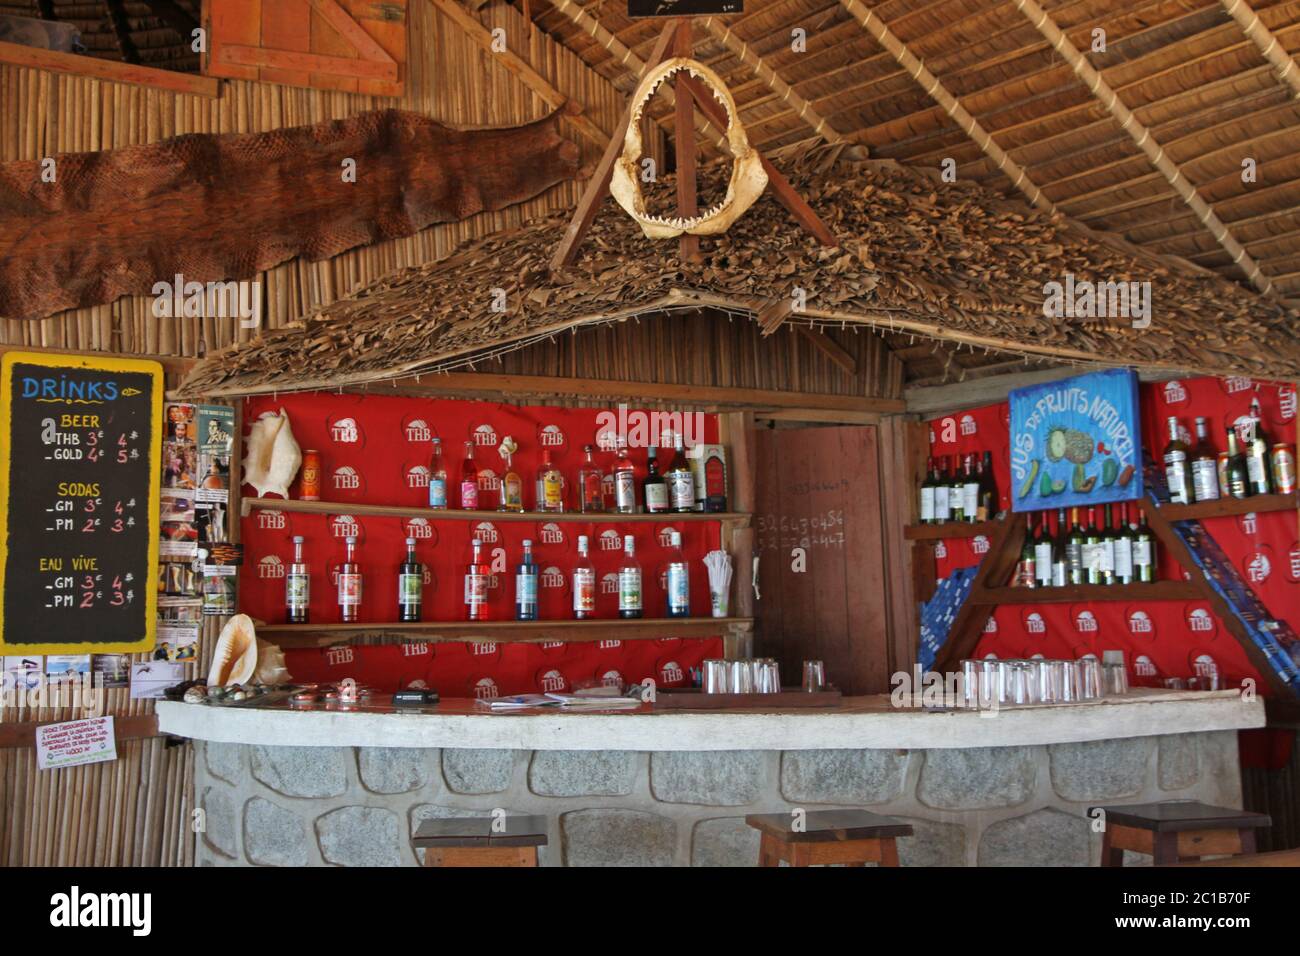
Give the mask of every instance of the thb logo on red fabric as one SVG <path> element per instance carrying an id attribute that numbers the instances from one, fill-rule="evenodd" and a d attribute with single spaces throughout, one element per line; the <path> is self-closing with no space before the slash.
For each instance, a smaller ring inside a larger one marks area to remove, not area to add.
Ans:
<path id="1" fill-rule="evenodd" d="M 257 578 L 264 580 L 270 580 L 283 579 L 285 575 L 285 567 L 280 557 L 274 554 L 270 554 L 260 559 L 257 568 Z"/>
<path id="2" fill-rule="evenodd" d="M 403 420 L 402 429 L 403 437 L 407 442 L 419 444 L 429 444 L 437 433 L 422 416 L 409 416 Z"/>
<path id="3" fill-rule="evenodd" d="M 1135 636 L 1152 637 L 1156 636 L 1156 627 L 1155 623 L 1148 613 L 1142 609 L 1129 609 L 1126 613 L 1129 631 Z"/>
<path id="4" fill-rule="evenodd" d="M 257 529 L 263 531 L 288 531 L 290 527 L 290 521 L 284 512 L 277 510 L 258 510 L 256 521 Z"/>
<path id="5" fill-rule="evenodd" d="M 1191 605 L 1185 609 L 1185 620 L 1189 631 L 1201 638 L 1210 638 L 1217 633 L 1218 625 L 1214 616 L 1205 605 Z"/>
<path id="6" fill-rule="evenodd" d="M 1036 611 L 1025 611 L 1022 616 L 1022 623 L 1027 634 L 1036 635 L 1046 634 L 1047 630 L 1046 622 L 1040 613 Z"/>
<path id="7" fill-rule="evenodd" d="M 364 432 L 356 419 L 350 416 L 332 417 L 327 420 L 328 433 L 331 441 L 336 444 L 360 447 L 364 446 Z"/>

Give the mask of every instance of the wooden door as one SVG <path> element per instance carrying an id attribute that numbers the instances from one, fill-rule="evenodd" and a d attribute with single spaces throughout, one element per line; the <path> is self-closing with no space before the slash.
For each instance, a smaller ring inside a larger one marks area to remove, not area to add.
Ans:
<path id="1" fill-rule="evenodd" d="M 755 550 L 760 556 L 759 579 L 760 597 L 756 604 L 755 655 L 777 658 L 786 685 L 798 683 L 804 659 L 823 659 L 828 679 L 847 694 L 883 693 L 889 690 L 888 637 L 881 508 L 878 436 L 874 426 L 759 429 L 755 436 Z"/>

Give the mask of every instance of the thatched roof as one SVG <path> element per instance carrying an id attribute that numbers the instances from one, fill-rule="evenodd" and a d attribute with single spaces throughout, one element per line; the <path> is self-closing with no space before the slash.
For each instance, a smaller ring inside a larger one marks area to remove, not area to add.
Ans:
<path id="1" fill-rule="evenodd" d="M 127 0 L 114 4 L 99 0 L 0 0 L 0 12 L 47 20 L 77 28 L 87 56 L 189 73 L 199 73 L 199 55 L 191 49 L 191 29 L 198 26 L 201 0 L 173 0 L 152 4 L 138 0 Z"/>
<path id="2" fill-rule="evenodd" d="M 348 385 L 464 366 L 468 361 L 575 327 L 669 309 L 710 307 L 754 314 L 805 289 L 807 310 L 785 321 L 869 326 L 1021 355 L 1275 378 L 1300 377 L 1300 330 L 1294 313 L 1206 270 L 1144 251 L 969 183 L 948 184 L 890 162 L 839 162 L 815 172 L 808 167 L 833 151 L 805 153 L 804 169 L 790 178 L 842 242 L 837 250 L 818 246 L 768 193 L 718 241 L 703 241 L 703 262 L 692 265 L 677 260 L 677 243 L 649 241 L 623 212 L 606 199 L 571 271 L 553 276 L 546 264 L 569 219 L 560 212 L 469 246 L 441 262 L 402 270 L 286 328 L 267 332 L 251 343 L 216 353 L 197 364 L 181 388 L 188 394 L 234 394 Z M 1044 316 L 1044 284 L 1065 281 L 1068 274 L 1077 281 L 1150 282 L 1152 310 L 1150 327 Z M 506 292 L 505 312 L 492 311 L 497 288 Z M 656 196 L 672 193 L 670 178 L 662 178 Z"/>

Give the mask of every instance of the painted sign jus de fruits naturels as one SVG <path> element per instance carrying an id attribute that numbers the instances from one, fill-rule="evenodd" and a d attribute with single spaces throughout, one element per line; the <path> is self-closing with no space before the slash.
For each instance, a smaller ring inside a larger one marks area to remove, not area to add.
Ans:
<path id="1" fill-rule="evenodd" d="M 1143 485 L 1137 375 L 1130 369 L 1110 369 L 1014 390 L 1010 394 L 1011 463 L 1013 512 L 1076 507 L 1084 507 L 1141 498 Z"/>

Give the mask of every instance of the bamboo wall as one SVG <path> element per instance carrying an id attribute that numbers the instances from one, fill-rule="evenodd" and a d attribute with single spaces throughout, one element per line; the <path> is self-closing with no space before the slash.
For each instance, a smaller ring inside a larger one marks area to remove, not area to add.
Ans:
<path id="1" fill-rule="evenodd" d="M 193 132 L 254 132 L 345 117 L 374 108 L 399 106 L 460 126 L 514 125 L 544 116 L 545 105 L 426 2 L 412 2 L 409 11 L 409 73 L 406 96 L 399 100 L 231 81 L 216 100 L 0 65 L 0 161 L 31 160 L 58 153 L 115 148 Z M 0 860 L 7 865 L 186 865 L 193 862 L 193 838 L 186 824 L 193 801 L 192 746 L 168 746 L 156 739 L 119 743 L 119 760 L 82 768 L 37 772 L 33 750 L 0 749 Z M 443 256 L 462 241 L 519 224 L 529 217 L 576 200 L 582 184 L 571 181 L 528 203 L 351 252 L 317 263 L 291 261 L 255 277 L 263 284 L 265 322 L 274 327 L 398 268 Z M 251 335 L 229 320 L 155 319 L 147 297 L 135 297 L 34 322 L 0 319 L 0 344 L 191 357 Z M 507 28 L 510 46 L 559 89 L 586 106 L 586 115 L 603 130 L 612 130 L 623 101 L 608 83 L 538 31 L 528 29 L 514 9 L 496 4 L 484 22 Z M 80 716 L 68 710 L 0 708 L 0 721 L 45 721 Z M 152 703 L 128 700 L 126 690 L 109 691 L 109 714 L 149 714 Z M 220 620 L 205 625 L 198 672 L 205 673 Z M 595 162 L 597 146 L 570 130 L 568 135 L 582 146 L 585 162 Z"/>

